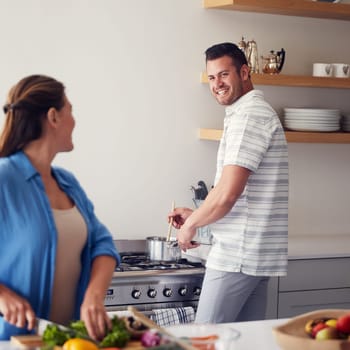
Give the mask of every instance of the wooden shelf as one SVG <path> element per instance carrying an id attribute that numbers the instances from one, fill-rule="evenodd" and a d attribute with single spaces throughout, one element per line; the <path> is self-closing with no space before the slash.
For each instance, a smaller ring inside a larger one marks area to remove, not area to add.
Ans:
<path id="1" fill-rule="evenodd" d="M 293 143 L 293 142 L 302 143 L 350 143 L 350 133 L 340 132 L 325 133 L 315 132 L 304 132 L 290 131 L 286 131 L 285 133 L 287 141 Z M 203 140 L 218 141 L 220 140 L 222 134 L 222 130 L 216 129 L 205 129 L 201 128 L 199 131 L 199 138 Z"/>
<path id="2" fill-rule="evenodd" d="M 263 0 L 265 1 L 257 0 L 203 0 L 203 7 L 210 9 L 218 9 L 238 11 L 266 13 L 273 14 L 296 16 L 306 17 L 325 18 L 345 20 L 350 20 L 350 4 L 335 3 L 317 2 L 310 0 Z"/>
<path id="3" fill-rule="evenodd" d="M 251 74 L 253 84 L 260 85 L 288 86 L 297 87 L 310 87 L 333 88 L 350 89 L 350 78 L 336 78 L 305 76 L 299 75 L 267 74 Z M 202 72 L 199 80 L 203 83 L 208 83 L 208 78 L 206 73 Z"/>

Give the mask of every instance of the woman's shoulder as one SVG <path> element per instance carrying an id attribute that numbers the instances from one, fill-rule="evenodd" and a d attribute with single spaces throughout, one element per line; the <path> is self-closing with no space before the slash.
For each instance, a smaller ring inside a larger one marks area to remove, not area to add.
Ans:
<path id="1" fill-rule="evenodd" d="M 0 176 L 4 176 L 8 174 L 9 175 L 13 175 L 13 174 L 15 171 L 14 167 L 13 167 L 9 158 L 10 157 L 0 157 Z"/>
<path id="2" fill-rule="evenodd" d="M 59 166 L 53 166 L 52 168 L 54 173 L 56 177 L 59 181 L 63 181 L 69 183 L 78 183 L 77 179 L 76 178 L 72 172 L 66 169 Z"/>

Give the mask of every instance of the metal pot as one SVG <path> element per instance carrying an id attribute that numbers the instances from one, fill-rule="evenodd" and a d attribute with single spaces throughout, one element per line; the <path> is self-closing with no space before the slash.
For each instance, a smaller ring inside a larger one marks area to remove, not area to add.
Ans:
<path id="1" fill-rule="evenodd" d="M 147 254 L 150 260 L 155 261 L 176 261 L 181 258 L 181 250 L 177 242 L 173 240 L 167 241 L 165 237 L 156 236 L 146 237 L 147 245 Z"/>

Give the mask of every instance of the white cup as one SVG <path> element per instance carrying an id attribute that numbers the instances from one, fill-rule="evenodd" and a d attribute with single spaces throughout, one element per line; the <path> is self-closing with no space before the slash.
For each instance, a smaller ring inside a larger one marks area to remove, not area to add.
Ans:
<path id="1" fill-rule="evenodd" d="M 333 68 L 332 64 L 328 63 L 314 63 L 313 66 L 313 76 L 324 77 L 331 77 L 332 75 Z"/>
<path id="2" fill-rule="evenodd" d="M 350 68 L 349 64 L 339 63 L 334 63 L 332 64 L 333 68 L 333 75 L 334 77 L 345 78 L 350 77 Z"/>

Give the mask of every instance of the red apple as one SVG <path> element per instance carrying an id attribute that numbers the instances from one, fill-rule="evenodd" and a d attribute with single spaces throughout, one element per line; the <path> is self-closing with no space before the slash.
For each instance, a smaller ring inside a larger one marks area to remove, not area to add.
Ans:
<path id="1" fill-rule="evenodd" d="M 317 324 L 312 328 L 312 337 L 315 338 L 319 331 L 326 328 L 329 328 L 329 326 L 328 326 L 323 322 L 321 322 Z"/>
<path id="2" fill-rule="evenodd" d="M 343 316 L 342 316 L 338 318 L 336 326 L 337 330 L 344 333 L 349 334 L 350 332 L 350 314 L 348 314 Z"/>

